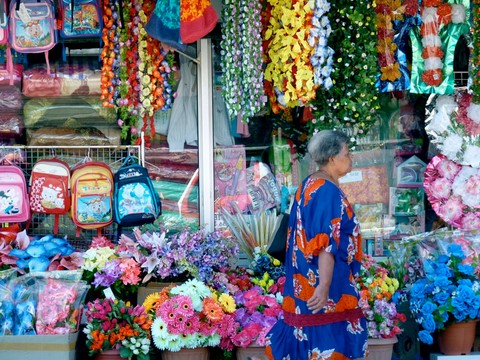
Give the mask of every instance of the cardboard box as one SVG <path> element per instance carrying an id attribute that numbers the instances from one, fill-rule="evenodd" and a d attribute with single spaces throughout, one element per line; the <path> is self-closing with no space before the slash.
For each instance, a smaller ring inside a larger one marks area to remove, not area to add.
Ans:
<path id="1" fill-rule="evenodd" d="M 147 296 L 153 293 L 162 291 L 164 288 L 172 284 L 179 284 L 181 283 L 169 282 L 151 282 L 147 284 L 147 286 L 140 286 L 137 292 L 137 303 L 138 305 L 142 305 Z"/>
<path id="2" fill-rule="evenodd" d="M 15 336 L 11 335 L 5 336 L 0 336 L 0 359 L 11 360 L 75 360 L 76 344 L 78 335 L 78 331 L 77 333 L 62 335 L 25 335 Z"/>

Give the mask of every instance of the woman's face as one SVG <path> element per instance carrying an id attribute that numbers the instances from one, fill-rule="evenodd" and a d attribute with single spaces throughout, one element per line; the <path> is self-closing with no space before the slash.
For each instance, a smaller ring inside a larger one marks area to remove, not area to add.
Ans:
<path id="1" fill-rule="evenodd" d="M 348 146 L 344 144 L 340 153 L 333 157 L 334 166 L 336 171 L 340 177 L 344 176 L 352 170 L 352 160 L 350 152 Z"/>

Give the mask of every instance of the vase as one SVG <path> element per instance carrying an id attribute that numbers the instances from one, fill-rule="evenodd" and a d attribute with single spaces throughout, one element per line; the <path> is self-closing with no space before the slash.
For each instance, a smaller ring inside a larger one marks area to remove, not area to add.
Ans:
<path id="1" fill-rule="evenodd" d="M 113 349 L 111 350 L 105 350 L 100 353 L 99 353 L 94 356 L 94 360 L 119 360 L 123 358 L 120 355 L 120 350 L 118 349 Z"/>
<path id="2" fill-rule="evenodd" d="M 446 355 L 466 355 L 470 354 L 475 340 L 477 320 L 455 323 L 448 326 L 442 331 L 438 333 L 438 340 L 440 351 L 441 352 Z"/>
<path id="3" fill-rule="evenodd" d="M 392 360 L 393 348 L 394 345 L 398 340 L 396 336 L 392 338 L 382 338 L 378 339 L 370 338 L 368 340 L 368 356 L 362 359 L 366 360 Z"/>
<path id="4" fill-rule="evenodd" d="M 209 352 L 208 348 L 202 347 L 192 349 L 184 348 L 180 350 L 176 352 L 165 350 L 161 352 L 161 359 L 164 360 L 209 360 Z"/>
<path id="5" fill-rule="evenodd" d="M 236 353 L 236 359 L 239 360 L 249 360 L 253 359 L 258 360 L 268 360 L 268 359 L 265 353 L 265 346 L 255 345 L 257 344 L 252 344 L 247 347 L 241 347 L 237 348 Z"/>

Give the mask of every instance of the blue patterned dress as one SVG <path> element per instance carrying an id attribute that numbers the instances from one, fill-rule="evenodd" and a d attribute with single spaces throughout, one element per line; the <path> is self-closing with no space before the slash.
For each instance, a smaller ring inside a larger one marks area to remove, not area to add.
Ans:
<path id="1" fill-rule="evenodd" d="M 289 220 L 287 250 L 285 263 L 287 280 L 285 284 L 283 307 L 285 319 L 276 323 L 269 333 L 266 353 L 270 359 L 283 360 L 348 359 L 364 357 L 367 346 L 366 322 L 358 306 L 358 293 L 352 276 L 360 271 L 361 249 L 361 239 L 358 222 L 351 206 L 342 192 L 334 183 L 319 178 L 307 177 L 297 191 Z M 318 256 L 322 248 L 331 253 L 335 258 L 332 280 L 327 304 L 318 314 L 314 314 L 306 307 L 306 302 L 312 295 L 318 283 Z"/>

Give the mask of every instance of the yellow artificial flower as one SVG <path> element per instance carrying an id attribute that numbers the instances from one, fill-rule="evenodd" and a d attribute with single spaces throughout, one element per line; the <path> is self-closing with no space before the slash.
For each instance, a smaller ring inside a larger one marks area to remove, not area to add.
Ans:
<path id="1" fill-rule="evenodd" d="M 396 63 L 388 65 L 384 67 L 381 67 L 381 80 L 384 81 L 390 81 L 392 82 L 396 80 L 401 77 L 401 74 L 399 68 L 399 64 L 397 61 Z"/>
<path id="2" fill-rule="evenodd" d="M 225 312 L 230 313 L 231 313 L 235 312 L 236 306 L 236 304 L 234 298 L 230 295 L 226 293 L 222 293 L 218 299 L 218 301 L 221 305 Z"/>

